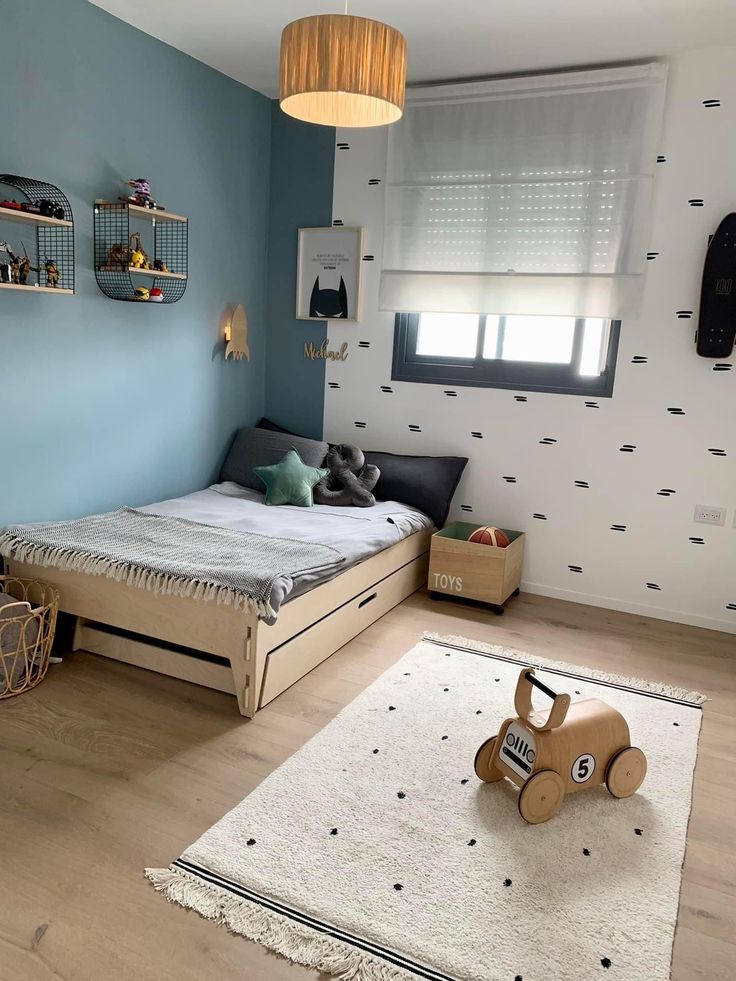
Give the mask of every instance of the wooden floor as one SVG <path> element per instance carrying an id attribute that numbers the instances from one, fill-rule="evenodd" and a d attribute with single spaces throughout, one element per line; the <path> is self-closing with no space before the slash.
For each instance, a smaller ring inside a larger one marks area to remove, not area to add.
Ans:
<path id="1" fill-rule="evenodd" d="M 736 960 L 736 637 L 529 595 L 511 601 L 504 618 L 418 593 L 392 611 L 249 721 L 240 718 L 232 697 L 82 653 L 69 656 L 35 691 L 0 704 L 0 981 L 287 981 L 317 976 L 162 900 L 141 876 L 144 865 L 164 866 L 259 783 L 417 641 L 424 629 L 460 634 L 614 672 L 659 680 L 705 692 L 712 700 L 705 706 L 672 973 L 675 981 L 733 979 Z"/>

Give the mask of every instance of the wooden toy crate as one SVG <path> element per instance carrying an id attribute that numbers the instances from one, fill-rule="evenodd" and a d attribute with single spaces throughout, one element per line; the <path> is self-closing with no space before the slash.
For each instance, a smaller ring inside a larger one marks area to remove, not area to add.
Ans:
<path id="1" fill-rule="evenodd" d="M 432 536 L 431 543 L 428 588 L 430 592 L 480 601 L 492 605 L 496 612 L 503 612 L 502 605 L 511 595 L 517 593 L 521 579 L 525 536 L 522 532 L 503 528 L 510 541 L 509 547 L 503 548 L 467 541 L 472 532 L 483 525 L 464 522 L 454 522 Z"/>

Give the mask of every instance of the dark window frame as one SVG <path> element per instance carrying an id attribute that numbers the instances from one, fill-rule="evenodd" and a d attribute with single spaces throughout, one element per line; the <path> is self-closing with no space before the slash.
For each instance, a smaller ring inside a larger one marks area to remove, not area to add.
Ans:
<path id="1" fill-rule="evenodd" d="M 392 380 L 452 386 L 482 387 L 610 398 L 613 392 L 621 322 L 617 320 L 610 320 L 604 370 L 598 376 L 581 376 L 577 371 L 582 342 L 585 318 L 576 318 L 571 364 L 507 361 L 483 358 L 486 316 L 480 314 L 476 353 L 473 358 L 459 358 L 417 355 L 416 350 L 420 313 L 397 313 L 395 317 Z M 502 342 L 506 318 L 501 316 L 498 330 L 499 346 Z"/>

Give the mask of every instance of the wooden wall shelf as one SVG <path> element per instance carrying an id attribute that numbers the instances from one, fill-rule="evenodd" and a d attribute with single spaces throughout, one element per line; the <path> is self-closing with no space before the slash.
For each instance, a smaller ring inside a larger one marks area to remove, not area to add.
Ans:
<path id="1" fill-rule="evenodd" d="M 74 290 L 60 287 L 54 288 L 46 286 L 23 285 L 10 283 L 0 283 L 0 289 L 13 290 L 34 293 L 52 294 L 61 295 L 74 295 Z"/>
<path id="2" fill-rule="evenodd" d="M 94 246 L 96 279 L 101 291 L 110 298 L 121 301 L 137 300 L 134 294 L 136 277 L 146 277 L 153 280 L 151 287 L 161 290 L 163 305 L 177 302 L 185 293 L 188 277 L 188 218 L 171 212 L 146 208 L 123 201 L 116 202 L 98 199 L 94 204 Z M 131 236 L 131 220 L 151 222 L 154 247 L 151 252 L 150 231 L 144 232 L 147 240 L 142 242 L 142 247 L 150 256 L 150 261 L 159 260 L 171 271 L 162 272 L 155 269 L 146 269 L 116 265 L 116 260 L 131 261 L 130 245 L 138 233 L 134 230 Z"/>
<path id="3" fill-rule="evenodd" d="M 57 227 L 73 228 L 73 222 L 21 211 L 8 208 L 0 208 L 0 221 L 9 221 Z"/>
<path id="4" fill-rule="evenodd" d="M 169 212 L 165 210 L 147 208 L 124 201 L 120 201 L 116 202 L 103 199 L 99 199 L 95 201 L 95 205 L 108 208 L 127 208 L 130 215 L 153 221 L 154 220 L 185 223 L 188 222 L 188 217 Z"/>
<path id="5" fill-rule="evenodd" d="M 135 205 L 129 203 L 128 208 L 130 213 L 135 216 L 149 220 L 176 222 L 188 222 L 188 217 L 179 215 L 163 210 L 158 210 L 150 209 Z"/>
<path id="6" fill-rule="evenodd" d="M 53 217 L 6 208 L 0 208 L 0 223 L 11 222 L 27 227 L 23 239 L 11 237 L 5 230 L 0 235 L 0 241 L 7 244 L 7 251 L 0 252 L 0 288 L 26 292 L 40 292 L 67 295 L 75 293 L 75 273 L 74 223 L 70 202 L 59 188 L 49 183 L 12 174 L 0 174 L 0 184 L 17 191 L 19 195 L 0 192 L 0 200 L 16 199 L 62 214 L 62 218 Z M 12 282 L 13 273 L 10 252 L 17 257 L 28 256 L 33 269 L 28 275 L 29 282 L 24 285 Z M 48 286 L 49 278 L 45 261 L 55 264 L 58 274 L 56 287 Z M 31 245 L 30 231 L 35 240 L 35 250 Z M 26 242 L 29 250 L 26 254 Z"/>
<path id="7" fill-rule="evenodd" d="M 166 272 L 155 270 L 140 269 L 133 267 L 128 267 L 128 271 L 132 274 L 142 275 L 152 277 L 168 279 L 175 279 L 187 281 L 188 277 L 186 274 L 178 273 Z"/>

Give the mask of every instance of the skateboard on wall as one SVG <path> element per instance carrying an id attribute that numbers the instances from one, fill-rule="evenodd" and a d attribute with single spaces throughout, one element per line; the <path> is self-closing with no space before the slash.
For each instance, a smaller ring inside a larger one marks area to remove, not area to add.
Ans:
<path id="1" fill-rule="evenodd" d="M 731 213 L 722 220 L 708 246 L 703 273 L 698 327 L 695 338 L 697 354 L 707 358 L 723 358 L 731 355 L 736 337 L 736 213 Z"/>

